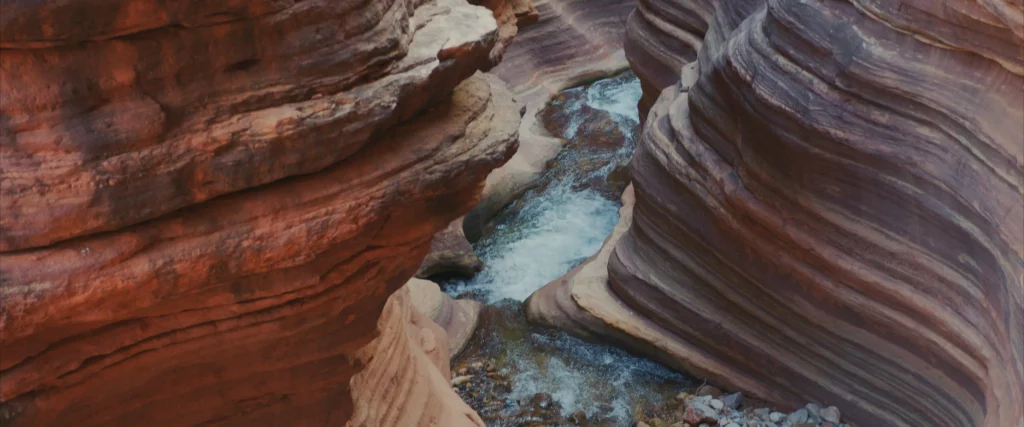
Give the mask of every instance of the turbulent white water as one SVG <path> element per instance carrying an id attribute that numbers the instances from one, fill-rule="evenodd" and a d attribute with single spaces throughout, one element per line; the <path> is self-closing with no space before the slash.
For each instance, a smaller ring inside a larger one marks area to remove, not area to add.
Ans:
<path id="1" fill-rule="evenodd" d="M 618 206 L 592 190 L 573 191 L 568 183 L 558 183 L 546 190 L 542 197 L 538 197 L 525 204 L 521 211 L 507 222 L 496 227 L 494 233 L 477 246 L 477 251 L 486 268 L 471 280 L 460 282 L 449 288 L 449 293 L 473 292 L 483 296 L 486 301 L 491 303 L 507 298 L 523 301 L 539 288 L 569 271 L 581 260 L 597 252 L 605 238 L 616 224 Z"/>
<path id="2" fill-rule="evenodd" d="M 558 106 L 571 114 L 580 110 L 584 105 L 611 113 L 628 139 L 618 150 L 600 155 L 607 158 L 607 166 L 587 176 L 578 173 L 558 174 L 550 184 L 526 193 L 518 206 L 518 212 L 503 223 L 495 227 L 494 232 L 475 245 L 477 253 L 487 268 L 470 280 L 453 282 L 446 288 L 452 296 L 472 291 L 491 303 L 507 298 L 522 301 L 542 286 L 564 274 L 584 259 L 596 253 L 617 222 L 619 205 L 618 200 L 610 200 L 591 189 L 574 189 L 574 185 L 596 175 L 608 176 L 616 159 L 628 158 L 632 154 L 635 129 L 639 123 L 636 105 L 641 95 L 639 79 L 619 77 L 599 81 L 587 87 L 569 90 L 586 92 L 586 98 Z M 574 114 L 564 138 L 586 137 L 586 117 Z M 564 168 L 571 168 L 579 153 L 565 152 L 558 163 Z"/>
<path id="3" fill-rule="evenodd" d="M 450 281 L 445 284 L 446 291 L 454 296 L 470 292 L 478 299 L 518 311 L 520 303 L 538 289 L 561 276 L 597 251 L 618 220 L 619 201 L 577 184 L 596 178 L 606 178 L 614 167 L 631 156 L 638 126 L 637 103 L 641 95 L 639 81 L 630 74 L 599 81 L 585 88 L 571 89 L 564 102 L 550 106 L 568 114 L 568 125 L 563 137 L 570 140 L 588 137 L 588 120 L 594 117 L 581 112 L 584 106 L 609 112 L 627 139 L 622 145 L 601 151 L 568 149 L 559 156 L 555 170 L 550 171 L 537 189 L 529 191 L 500 217 L 501 222 L 474 247 L 486 267 L 472 279 Z M 528 399 L 536 393 L 550 393 L 566 415 L 582 410 L 590 417 L 610 418 L 620 425 L 629 425 L 634 405 L 687 381 L 683 376 L 646 359 L 635 357 L 613 347 L 585 342 L 562 332 L 538 331 L 523 327 L 524 331 L 499 343 L 507 370 L 514 374 L 512 397 L 519 400 Z M 601 161 L 605 165 L 585 173 L 577 166 L 583 161 Z"/>
<path id="4" fill-rule="evenodd" d="M 671 396 L 679 391 L 679 385 L 688 382 L 685 377 L 650 360 L 633 356 L 617 348 L 583 341 L 564 333 L 550 334 L 532 333 L 521 342 L 511 344 L 508 356 L 516 372 L 513 393 L 517 398 L 526 398 L 542 391 L 551 394 L 553 399 L 561 405 L 565 414 L 584 411 L 590 419 L 598 415 L 603 419 L 615 421 L 619 426 L 631 426 L 632 415 L 637 403 L 656 401 L 668 391 Z M 548 358 L 535 358 L 538 347 L 551 354 Z"/>
<path id="5" fill-rule="evenodd" d="M 587 103 L 590 107 L 606 111 L 623 120 L 624 125 L 639 124 L 639 115 L 637 104 L 643 94 L 639 80 L 635 77 L 631 79 L 607 79 L 596 82 L 587 88 Z"/>

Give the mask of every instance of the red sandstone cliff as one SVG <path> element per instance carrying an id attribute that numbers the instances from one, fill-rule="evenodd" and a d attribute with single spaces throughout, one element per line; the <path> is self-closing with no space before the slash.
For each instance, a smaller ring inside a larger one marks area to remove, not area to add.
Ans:
<path id="1" fill-rule="evenodd" d="M 343 0 L 186 2 L 157 3 L 131 0 L 76 0 L 52 3 L 4 0 L 0 6 L 0 170 L 0 418 L 6 426 L 351 425 L 471 425 L 480 424 L 447 386 L 445 362 L 449 348 L 444 332 L 412 313 L 405 297 L 396 297 L 379 321 L 386 299 L 415 272 L 435 232 L 473 207 L 489 171 L 505 162 L 515 150 L 520 110 L 500 80 L 474 72 L 494 66 L 514 32 L 506 14 L 456 0 L 367 2 Z M 373 384 L 358 379 L 361 371 L 373 369 Z"/>
<path id="2" fill-rule="evenodd" d="M 701 1 L 644 0 L 631 20 L 627 51 L 647 95 L 664 88 L 652 106 L 633 165 L 635 203 L 627 232 L 614 236 L 603 253 L 530 299 L 530 318 L 583 334 L 600 336 L 781 405 L 800 405 L 808 400 L 839 406 L 845 416 L 863 426 L 1009 427 L 1024 425 L 1024 183 L 1024 21 L 1021 2 L 973 1 L 775 0 Z M 695 59 L 680 72 L 682 83 L 675 83 L 670 70 Z"/>

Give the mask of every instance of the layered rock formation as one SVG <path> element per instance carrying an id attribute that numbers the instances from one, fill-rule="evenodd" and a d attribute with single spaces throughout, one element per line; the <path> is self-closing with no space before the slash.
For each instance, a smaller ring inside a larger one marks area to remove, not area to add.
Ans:
<path id="1" fill-rule="evenodd" d="M 625 35 L 624 50 L 634 73 L 640 78 L 644 94 L 638 105 L 641 122 L 645 120 L 649 110 L 663 89 L 679 81 L 679 70 L 685 65 L 695 61 L 714 8 L 714 0 L 671 1 L 657 0 L 636 0 L 636 9 L 630 14 Z"/>
<path id="2" fill-rule="evenodd" d="M 495 69 L 495 73 L 508 82 L 511 89 L 525 101 L 531 101 L 536 97 L 542 98 L 541 105 L 552 95 L 581 81 L 594 79 L 625 68 L 624 57 L 622 50 L 623 36 L 628 16 L 635 6 L 632 1 L 616 0 L 582 1 L 578 0 L 542 0 L 534 2 L 538 15 L 536 23 L 522 30 L 500 64 Z"/>
<path id="3" fill-rule="evenodd" d="M 408 360 L 409 370 L 378 370 L 377 381 L 434 383 L 447 372 L 425 364 L 433 350 L 406 325 L 421 325 L 403 301 L 378 324 L 386 299 L 415 273 L 434 233 L 468 211 L 477 199 L 485 176 L 514 153 L 520 110 L 500 79 L 473 73 L 492 66 L 507 42 L 493 11 L 458 0 L 413 1 L 179 2 L 172 4 L 79 0 L 54 3 L 4 1 L 0 22 L 0 86 L 4 87 L 0 128 L 0 236 L 0 417 L 5 425 L 345 425 L 388 425 L 362 402 L 389 407 L 402 398 L 411 412 L 387 415 L 428 421 L 466 413 L 449 387 L 417 386 L 415 399 L 381 388 L 367 401 L 353 376 L 380 360 Z M 443 337 L 434 342 L 447 353 Z M 474 425 L 472 417 L 452 416 Z"/>
<path id="4" fill-rule="evenodd" d="M 632 222 L 609 256 L 606 285 L 580 279 L 585 266 L 564 284 L 554 283 L 531 299 L 532 318 L 606 337 L 656 358 L 784 406 L 811 401 L 837 405 L 849 419 L 866 426 L 1008 427 L 1024 424 L 1024 232 L 1024 82 L 1020 47 L 1024 41 L 1020 4 L 995 1 L 877 1 L 745 0 L 716 3 L 697 61 L 683 68 L 682 82 L 665 88 L 650 113 L 633 165 L 636 200 Z M 643 79 L 658 75 L 663 63 L 634 65 Z M 630 39 L 658 44 L 658 38 L 640 34 Z M 648 46 L 646 52 L 666 51 L 664 47 Z"/>

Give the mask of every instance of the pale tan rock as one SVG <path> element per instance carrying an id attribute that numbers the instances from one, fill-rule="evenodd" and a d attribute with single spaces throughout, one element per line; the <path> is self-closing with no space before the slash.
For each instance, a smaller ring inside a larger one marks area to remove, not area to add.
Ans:
<path id="1" fill-rule="evenodd" d="M 351 380 L 352 394 L 356 410 L 347 426 L 355 427 L 402 427 L 406 426 L 441 427 L 483 427 L 485 422 L 452 390 L 450 381 L 448 337 L 444 329 L 419 311 L 412 302 L 418 297 L 408 285 L 391 295 L 378 322 L 379 336 L 357 356 L 366 367 Z"/>
<path id="2" fill-rule="evenodd" d="M 468 300 L 455 300 L 442 291 L 435 282 L 413 278 L 405 285 L 417 310 L 445 330 L 448 337 L 449 349 L 448 353 L 453 360 L 463 350 L 475 331 L 478 322 L 482 304 L 476 301 Z"/>

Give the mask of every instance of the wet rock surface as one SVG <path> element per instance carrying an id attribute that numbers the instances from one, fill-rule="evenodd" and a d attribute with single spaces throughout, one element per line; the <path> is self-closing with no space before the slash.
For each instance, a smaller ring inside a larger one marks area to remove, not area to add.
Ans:
<path id="1" fill-rule="evenodd" d="M 484 307 L 477 332 L 463 353 L 452 365 L 452 387 L 481 417 L 489 427 L 548 426 L 631 426 L 634 420 L 633 406 L 639 402 L 667 402 L 692 383 L 687 379 L 650 362 L 601 345 L 583 342 L 558 331 L 528 325 L 517 301 L 508 300 Z M 633 369 L 633 376 L 617 374 Z M 461 295 L 468 299 L 474 295 Z"/>
<path id="2" fill-rule="evenodd" d="M 637 421 L 636 426 L 659 427 L 855 427 L 854 424 L 842 422 L 839 411 L 834 405 L 825 408 L 813 403 L 789 413 L 778 412 L 768 407 L 757 406 L 764 402 L 753 399 L 747 399 L 748 403 L 735 403 L 744 401 L 740 392 L 731 393 L 723 396 L 721 392 L 715 393 L 705 387 L 700 387 L 692 394 L 685 391 L 679 393 L 672 401 L 660 406 L 637 407 L 636 414 Z"/>
<path id="3" fill-rule="evenodd" d="M 542 124 L 549 133 L 569 141 L 566 149 L 572 152 L 571 156 L 561 155 L 553 159 L 551 170 L 555 176 L 541 181 L 541 186 L 550 181 L 561 180 L 566 173 L 587 177 L 574 183 L 574 189 L 592 189 L 612 200 L 617 200 L 629 181 L 628 167 L 630 156 L 621 151 L 632 151 L 640 126 L 635 123 L 624 123 L 624 117 L 634 116 L 631 111 L 596 108 L 590 104 L 599 103 L 598 96 L 614 96 L 605 93 L 610 89 L 636 79 L 632 72 L 626 72 L 614 77 L 564 91 L 553 98 L 539 116 Z"/>
<path id="4" fill-rule="evenodd" d="M 443 230 L 434 235 L 429 252 L 422 262 L 416 274 L 417 278 L 426 278 L 437 275 L 444 274 L 470 277 L 485 267 L 475 253 L 464 232 L 464 218 L 459 218 L 451 223 Z"/>
<path id="5" fill-rule="evenodd" d="M 550 394 L 538 393 L 528 398 L 515 399 L 511 397 L 512 387 L 512 380 L 508 375 L 498 372 L 493 363 L 481 360 L 463 361 L 453 368 L 453 374 L 457 375 L 452 381 L 452 386 L 462 399 L 472 408 L 491 426 L 562 425 L 568 421 L 561 416 L 560 406 L 553 402 Z"/>
<path id="6" fill-rule="evenodd" d="M 634 146 L 638 123 L 635 104 L 640 95 L 640 88 L 634 76 L 625 74 L 564 91 L 560 101 L 552 103 L 544 114 L 550 116 L 551 130 L 566 139 L 566 148 L 547 164 L 549 168 L 535 186 L 500 211 L 477 230 L 484 233 L 474 245 L 475 252 L 487 267 L 470 280 L 448 280 L 460 288 L 453 292 L 478 291 L 492 302 L 505 298 L 524 299 L 537 287 L 563 274 L 597 250 L 606 233 L 613 228 L 620 192 L 628 175 L 625 171 Z M 614 144 L 605 132 L 613 125 L 619 128 L 612 134 L 619 138 Z M 606 138 L 602 144 L 588 143 L 591 138 Z"/>

